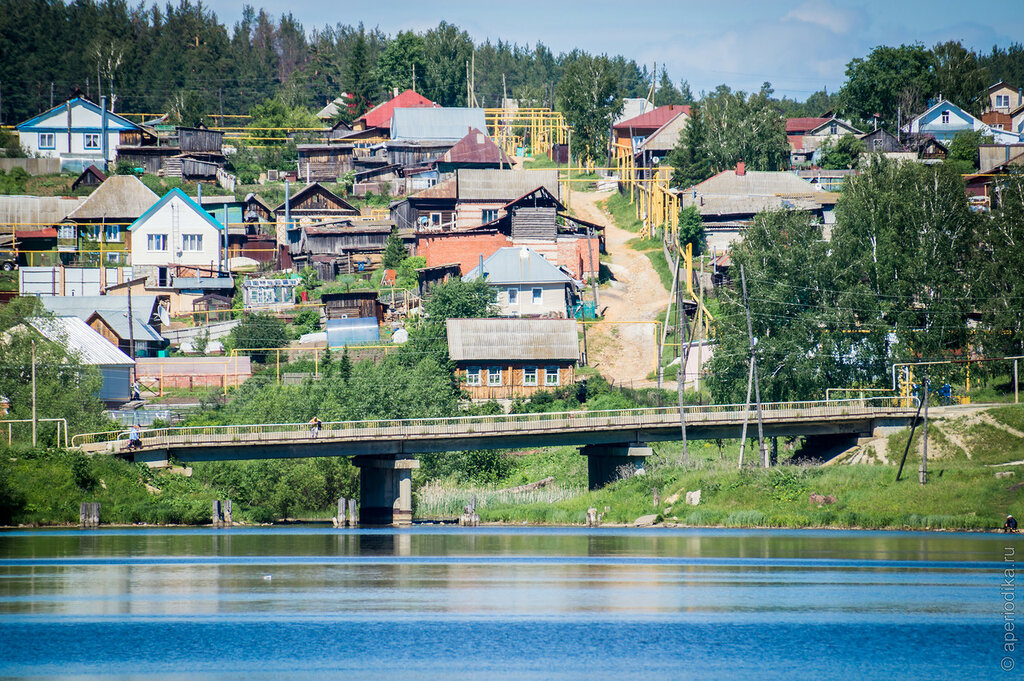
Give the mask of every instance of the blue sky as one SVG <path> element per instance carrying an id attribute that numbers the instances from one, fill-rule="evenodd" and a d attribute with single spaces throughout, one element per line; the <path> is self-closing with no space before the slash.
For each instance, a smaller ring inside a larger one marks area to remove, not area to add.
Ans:
<path id="1" fill-rule="evenodd" d="M 757 89 L 764 80 L 772 81 L 777 93 L 801 99 L 820 88 L 837 89 L 842 83 L 846 62 L 880 44 L 922 43 L 928 46 L 954 38 L 971 48 L 989 51 L 994 46 L 1024 41 L 1024 0 L 993 0 L 978 4 L 949 0 L 760 0 L 717 0 L 662 2 L 639 0 L 615 2 L 592 0 L 490 2 L 478 0 L 381 0 L 362 4 L 319 0 L 249 0 L 276 16 L 291 11 L 307 30 L 327 24 L 365 24 L 393 35 L 397 30 L 425 30 L 444 20 L 457 24 L 478 41 L 499 39 L 531 46 L 540 40 L 556 53 L 577 48 L 596 53 L 621 54 L 642 63 L 665 65 L 674 81 L 686 78 L 696 93 L 723 83 L 744 90 Z M 205 0 L 223 22 L 231 27 L 241 14 L 241 3 L 224 0 Z"/>

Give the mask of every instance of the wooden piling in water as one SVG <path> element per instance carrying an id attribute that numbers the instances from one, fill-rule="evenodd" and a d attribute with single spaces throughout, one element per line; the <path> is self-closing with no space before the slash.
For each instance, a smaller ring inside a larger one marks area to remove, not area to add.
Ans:
<path id="1" fill-rule="evenodd" d="M 221 500 L 212 500 L 212 525 L 215 527 L 223 527 L 223 517 L 221 507 Z"/>
<path id="2" fill-rule="evenodd" d="M 348 499 L 348 523 L 350 527 L 358 526 L 359 520 L 356 498 Z"/>
<path id="3" fill-rule="evenodd" d="M 80 505 L 80 526 L 85 527 L 98 527 L 100 523 L 100 502 L 82 502 Z"/>

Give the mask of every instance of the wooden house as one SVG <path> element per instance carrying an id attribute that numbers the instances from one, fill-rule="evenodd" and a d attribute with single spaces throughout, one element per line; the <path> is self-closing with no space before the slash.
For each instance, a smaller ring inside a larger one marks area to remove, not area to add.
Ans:
<path id="1" fill-rule="evenodd" d="M 107 179 L 107 175 L 94 165 L 90 165 L 85 169 L 71 185 L 72 192 L 82 187 L 97 187 Z"/>
<path id="2" fill-rule="evenodd" d="M 446 326 L 450 358 L 456 364 L 456 374 L 469 396 L 475 400 L 506 399 L 530 396 L 538 391 L 572 385 L 575 381 L 575 369 L 579 359 L 579 341 L 576 321 L 571 319 L 487 319 L 447 319 Z"/>
<path id="3" fill-rule="evenodd" d="M 232 299 L 227 296 L 216 294 L 207 294 L 196 299 L 192 302 L 193 318 L 198 323 L 204 324 L 216 321 L 225 321 L 233 318 L 232 307 Z"/>
<path id="4" fill-rule="evenodd" d="M 632 153 L 636 153 L 639 147 L 648 138 L 668 123 L 681 115 L 688 119 L 691 114 L 691 107 L 687 105 L 665 105 L 618 122 L 613 125 L 613 142 L 617 147 L 629 149 Z"/>
<path id="5" fill-rule="evenodd" d="M 390 136 L 392 119 L 395 109 L 426 108 L 439 108 L 437 104 L 411 89 L 407 89 L 394 97 L 373 107 L 357 118 L 353 123 L 352 129 L 359 131 L 370 131 L 386 137 Z"/>
<path id="6" fill-rule="evenodd" d="M 223 150 L 223 131 L 200 128 L 177 127 L 178 145 L 182 153 L 191 154 L 195 153 L 221 155 Z"/>
<path id="7" fill-rule="evenodd" d="M 108 110 L 105 97 L 101 98 L 99 105 L 83 97 L 73 97 L 67 101 L 17 125 L 20 145 L 32 156 L 47 158 L 59 158 L 62 171 L 80 172 L 90 165 L 104 166 L 118 157 L 117 149 L 122 133 L 140 132 L 141 128 L 136 124 Z"/>
<path id="8" fill-rule="evenodd" d="M 357 290 L 346 292 L 326 293 L 322 295 L 321 300 L 324 305 L 327 319 L 376 318 L 378 324 L 383 322 L 387 306 L 378 299 L 378 292 L 374 290 Z"/>
<path id="9" fill-rule="evenodd" d="M 129 264 L 127 257 L 131 249 L 131 237 L 129 226 L 158 201 L 159 197 L 134 176 L 126 175 L 112 175 L 93 191 L 91 195 L 66 217 L 58 228 L 58 249 L 68 254 L 68 258 L 76 262 L 97 266 L 101 262 L 108 267 L 123 267 Z"/>
<path id="10" fill-rule="evenodd" d="M 473 281 L 482 277 L 496 291 L 496 303 L 501 316 L 564 318 L 577 299 L 577 283 L 570 277 L 535 251 L 523 246 L 500 248 L 482 262 L 463 277 L 463 281 Z"/>
<path id="11" fill-rule="evenodd" d="M 442 285 L 455 277 L 461 277 L 461 267 L 459 263 L 447 263 L 430 267 L 426 267 L 417 269 L 418 288 L 418 294 L 421 299 L 430 295 L 430 291 L 438 286 Z"/>
<path id="12" fill-rule="evenodd" d="M 451 173 L 458 169 L 492 169 L 513 168 L 514 164 L 511 158 L 500 149 L 489 136 L 477 129 L 470 129 L 467 135 L 446 151 L 442 155 L 435 163 L 438 170 L 442 175 Z"/>
<path id="13" fill-rule="evenodd" d="M 905 146 L 901 144 L 896 135 L 883 128 L 879 128 L 872 131 L 860 135 L 859 138 L 863 145 L 864 151 L 870 153 L 887 153 L 902 152 L 907 150 Z"/>
<path id="14" fill-rule="evenodd" d="M 297 146 L 299 175 L 308 182 L 325 181 L 333 182 L 354 168 L 352 162 L 354 146 L 350 144 L 302 144 Z"/>
<path id="15" fill-rule="evenodd" d="M 315 182 L 307 185 L 293 196 L 289 197 L 274 210 L 276 222 L 276 240 L 279 251 L 279 266 L 286 268 L 291 267 L 291 255 L 298 245 L 301 238 L 301 230 L 303 226 L 317 223 L 337 221 L 344 218 L 359 215 L 359 210 L 318 183 Z"/>

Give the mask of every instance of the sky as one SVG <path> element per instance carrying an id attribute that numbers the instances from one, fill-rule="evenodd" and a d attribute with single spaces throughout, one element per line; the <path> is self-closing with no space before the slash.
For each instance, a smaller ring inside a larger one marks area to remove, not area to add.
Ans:
<path id="1" fill-rule="evenodd" d="M 445 20 L 467 31 L 477 42 L 502 40 L 533 47 L 539 40 L 556 54 L 578 48 L 591 53 L 621 54 L 642 64 L 664 66 L 675 83 L 687 79 L 696 95 L 724 83 L 735 89 L 756 90 L 767 79 L 778 94 L 802 100 L 825 86 L 831 93 L 842 85 L 846 65 L 852 58 L 864 56 L 875 46 L 920 43 L 929 46 L 948 40 L 959 40 L 968 48 L 989 52 L 994 45 L 1005 47 L 1024 40 L 1024 0 L 990 0 L 980 5 L 954 0 L 730 0 L 675 1 L 623 0 L 616 2 L 575 0 L 492 2 L 485 0 L 382 0 L 366 3 L 342 3 L 335 0 L 249 0 L 250 4 L 276 15 L 291 12 L 307 31 L 326 25 L 363 23 L 391 35 L 401 30 L 424 31 Z M 223 0 L 204 1 L 229 28 L 241 15 L 241 3 Z"/>

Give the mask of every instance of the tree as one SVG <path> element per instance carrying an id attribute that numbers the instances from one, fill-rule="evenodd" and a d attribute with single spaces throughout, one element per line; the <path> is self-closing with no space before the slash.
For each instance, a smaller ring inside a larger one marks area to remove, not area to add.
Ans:
<path id="1" fill-rule="evenodd" d="M 851 133 L 847 133 L 836 140 L 829 139 L 819 148 L 820 156 L 819 165 L 825 169 L 849 169 L 857 167 L 860 155 L 863 151 L 863 142 Z"/>
<path id="2" fill-rule="evenodd" d="M 846 71 L 847 80 L 839 93 L 840 107 L 847 114 L 868 121 L 877 112 L 889 126 L 895 125 L 899 111 L 904 122 L 923 109 L 924 101 L 936 90 L 935 56 L 920 44 L 895 47 L 880 46 L 873 49 L 867 58 L 855 58 L 848 63 Z"/>
<path id="3" fill-rule="evenodd" d="M 352 372 L 352 363 L 348 353 L 347 345 L 343 351 L 342 357 L 340 359 L 338 365 L 338 374 L 342 381 L 347 383 L 351 376 Z"/>
<path id="4" fill-rule="evenodd" d="M 344 71 L 343 84 L 349 96 L 347 110 L 345 114 L 349 116 L 349 121 L 356 119 L 372 107 L 378 95 L 378 84 L 375 78 L 368 58 L 365 31 L 361 24 Z"/>
<path id="5" fill-rule="evenodd" d="M 963 174 L 975 172 L 979 167 L 979 145 L 992 140 L 980 131 L 958 131 L 954 136 L 949 146 L 949 151 L 945 163 L 949 164 L 955 171 Z"/>
<path id="6" fill-rule="evenodd" d="M 672 179 L 673 186 L 687 188 L 705 180 L 712 176 L 711 162 L 705 152 L 706 136 L 702 113 L 699 109 L 693 108 L 683 134 L 679 138 L 676 146 L 670 154 L 669 162 L 674 169 Z"/>
<path id="7" fill-rule="evenodd" d="M 702 119 L 702 140 L 695 154 L 708 159 L 710 171 L 718 172 L 735 166 L 738 161 L 743 160 L 749 169 L 761 171 L 775 171 L 787 168 L 789 164 L 789 144 L 785 134 L 785 124 L 773 105 L 771 85 L 766 82 L 759 92 L 748 95 L 741 91 L 734 92 L 723 84 L 703 98 L 699 106 Z"/>
<path id="8" fill-rule="evenodd" d="M 696 256 L 704 252 L 706 248 L 706 235 L 701 215 L 696 206 L 689 206 L 681 210 L 679 214 L 679 237 L 680 245 L 685 248 L 686 244 L 692 244 L 693 255 Z"/>
<path id="9" fill-rule="evenodd" d="M 979 115 L 987 101 L 987 88 L 990 84 L 988 70 L 979 64 L 977 57 L 974 53 L 967 50 L 957 41 L 949 41 L 935 45 L 932 49 L 935 61 L 936 83 L 937 93 L 972 114 Z"/>
<path id="10" fill-rule="evenodd" d="M 654 97 L 654 103 L 657 106 L 670 105 L 677 105 L 685 103 L 679 90 L 677 90 L 668 75 L 666 70 L 663 66 L 657 88 Z"/>
<path id="11" fill-rule="evenodd" d="M 198 127 L 204 123 L 206 104 L 198 92 L 191 90 L 182 90 L 175 95 L 170 103 L 169 110 L 171 122 L 185 127 Z"/>
<path id="12" fill-rule="evenodd" d="M 401 238 L 395 230 L 388 237 L 386 243 L 382 263 L 385 268 L 397 270 L 404 260 L 408 257 L 408 253 Z"/>
<path id="13" fill-rule="evenodd" d="M 409 329 L 410 341 L 404 345 L 399 354 L 403 355 L 407 363 L 415 362 L 421 357 L 429 355 L 441 362 L 448 363 L 446 321 L 450 318 L 472 318 L 489 316 L 495 312 L 496 290 L 482 278 L 467 282 L 455 278 L 433 289 L 431 297 L 425 301 L 423 317 Z"/>
<path id="14" fill-rule="evenodd" d="M 981 219 L 979 241 L 984 247 L 973 249 L 974 265 L 980 272 L 981 282 L 977 304 L 982 313 L 987 333 L 978 334 L 984 356 L 1019 355 L 1024 354 L 1024 278 L 1016 275 L 1024 271 L 1024 173 L 1016 171 L 999 178 L 992 191 L 996 201 L 990 216 Z"/>
<path id="15" fill-rule="evenodd" d="M 389 94 L 396 89 L 401 92 L 416 87 L 422 88 L 427 71 L 425 59 L 425 41 L 423 37 L 411 31 L 400 31 L 387 45 L 378 57 L 377 66 L 377 77 L 382 88 Z M 414 84 L 414 73 L 416 80 Z"/>
<path id="16" fill-rule="evenodd" d="M 424 50 L 425 72 L 421 92 L 431 100 L 445 106 L 466 106 L 466 65 L 471 59 L 474 47 L 473 42 L 468 33 L 449 23 L 442 21 L 436 28 L 429 31 L 424 35 Z"/>
<path id="17" fill-rule="evenodd" d="M 622 99 L 617 95 L 618 85 L 608 57 L 595 57 L 575 51 L 567 57 L 568 63 L 556 89 L 561 110 L 574 134 L 573 149 L 576 158 L 586 161 L 593 161 L 604 158 L 607 154 L 609 130 L 613 119 L 622 110 Z"/>
<path id="18" fill-rule="evenodd" d="M 258 313 L 246 316 L 239 325 L 233 328 L 230 334 L 234 349 L 248 351 L 253 360 L 259 362 L 265 362 L 270 354 L 269 350 L 285 346 L 288 342 L 288 335 L 284 323 L 274 317 L 267 314 Z"/>

